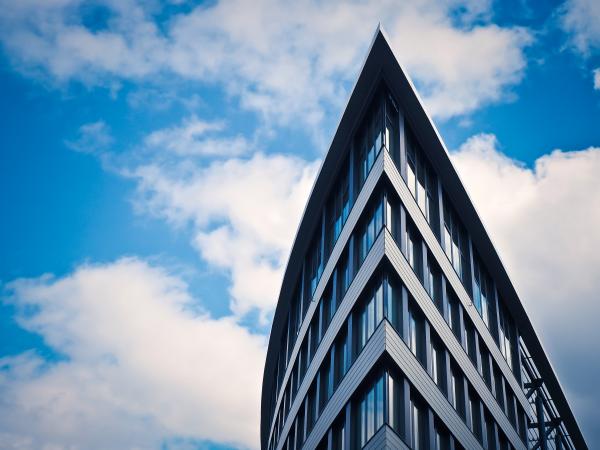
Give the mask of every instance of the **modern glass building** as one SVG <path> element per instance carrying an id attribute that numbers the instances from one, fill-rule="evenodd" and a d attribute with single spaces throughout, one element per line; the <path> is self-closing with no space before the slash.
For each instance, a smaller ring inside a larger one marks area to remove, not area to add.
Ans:
<path id="1" fill-rule="evenodd" d="M 264 373 L 261 410 L 261 445 L 264 450 L 328 449 L 469 449 L 505 450 L 587 449 L 586 443 L 546 355 L 498 255 L 455 170 L 439 134 L 424 109 L 414 87 L 396 59 L 381 29 L 377 31 L 314 186 L 291 252 L 274 317 Z"/>

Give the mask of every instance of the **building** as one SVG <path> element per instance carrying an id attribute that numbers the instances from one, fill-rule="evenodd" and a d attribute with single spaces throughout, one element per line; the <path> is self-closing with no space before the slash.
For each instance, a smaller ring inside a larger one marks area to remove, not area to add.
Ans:
<path id="1" fill-rule="evenodd" d="M 313 188 L 291 252 L 274 317 L 264 374 L 261 410 L 261 445 L 263 450 L 391 448 L 398 449 L 543 449 L 587 449 L 586 443 L 546 355 L 509 278 L 451 162 L 444 144 L 424 109 L 412 83 L 401 68 L 382 31 L 378 29 Z"/>

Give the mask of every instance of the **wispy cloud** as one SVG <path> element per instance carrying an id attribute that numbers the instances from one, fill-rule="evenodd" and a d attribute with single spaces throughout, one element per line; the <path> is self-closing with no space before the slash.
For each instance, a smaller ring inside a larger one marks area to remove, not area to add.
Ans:
<path id="1" fill-rule="evenodd" d="M 110 149 L 114 142 L 114 138 L 108 125 L 102 120 L 99 121 L 88 123 L 81 125 L 75 138 L 70 140 L 65 140 L 65 145 L 73 150 L 84 153 L 96 154 L 97 155 L 102 153 Z"/>
<path id="2" fill-rule="evenodd" d="M 562 26 L 570 35 L 570 41 L 573 47 L 584 56 L 588 56 L 593 52 L 600 50 L 600 2 L 593 0 L 568 0 L 562 7 Z"/>
<path id="3" fill-rule="evenodd" d="M 593 71 L 593 79 L 594 89 L 596 90 L 600 90 L 600 68 L 598 68 Z"/>
<path id="4" fill-rule="evenodd" d="M 180 156 L 219 156 L 223 157 L 240 155 L 244 153 L 248 153 L 251 149 L 250 143 L 242 136 L 227 137 L 215 136 L 215 132 L 222 132 L 226 126 L 224 122 L 210 122 L 202 120 L 194 115 L 184 120 L 182 124 L 167 128 L 156 130 L 147 135 L 144 141 L 146 147 L 175 153 Z"/>

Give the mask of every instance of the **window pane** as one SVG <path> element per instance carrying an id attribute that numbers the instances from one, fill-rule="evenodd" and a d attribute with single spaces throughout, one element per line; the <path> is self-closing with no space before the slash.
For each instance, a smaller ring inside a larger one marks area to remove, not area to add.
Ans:
<path id="1" fill-rule="evenodd" d="M 376 316 L 375 318 L 377 326 L 382 319 L 383 317 L 383 284 L 380 284 L 375 294 L 376 312 L 375 310 Z"/>
<path id="2" fill-rule="evenodd" d="M 384 381 L 383 377 L 380 377 L 376 385 L 376 403 L 375 432 L 383 425 L 384 417 Z"/>
<path id="3" fill-rule="evenodd" d="M 409 346 L 413 354 L 417 355 L 417 332 L 416 328 L 417 326 L 415 317 L 413 312 L 409 310 Z"/>
<path id="4" fill-rule="evenodd" d="M 440 383 L 438 370 L 439 366 L 439 362 L 438 360 L 439 358 L 438 351 L 434 345 L 433 344 L 431 349 L 432 357 L 432 377 L 435 383 L 439 385 Z"/>
<path id="5" fill-rule="evenodd" d="M 395 401 L 395 382 L 393 377 L 388 374 L 388 418 L 389 424 L 393 429 L 397 431 L 399 427 L 399 423 L 398 423 L 396 415 Z"/>
<path id="6" fill-rule="evenodd" d="M 417 194 L 416 196 L 419 207 L 425 216 L 427 214 L 426 205 L 426 179 L 425 172 L 422 155 L 419 155 L 417 162 Z"/>
<path id="7" fill-rule="evenodd" d="M 451 235 L 448 226 L 444 226 L 444 250 L 446 254 L 450 261 L 452 261 L 452 244 Z"/>
<path id="8" fill-rule="evenodd" d="M 414 450 L 421 450 L 421 443 L 422 425 L 420 419 L 420 412 L 418 406 L 413 402 L 411 402 L 411 423 L 413 446 Z"/>
<path id="9" fill-rule="evenodd" d="M 407 161 L 407 183 L 410 190 L 413 196 L 416 198 L 416 175 L 414 165 L 411 161 Z"/>

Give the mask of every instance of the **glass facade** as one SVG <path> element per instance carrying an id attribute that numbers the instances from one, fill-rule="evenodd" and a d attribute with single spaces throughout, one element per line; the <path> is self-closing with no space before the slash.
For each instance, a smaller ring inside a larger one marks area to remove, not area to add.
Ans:
<path id="1" fill-rule="evenodd" d="M 387 428 L 412 449 L 465 449 L 462 436 L 455 436 L 446 417 L 437 417 L 424 392 L 420 392 L 390 357 L 382 357 L 356 387 L 340 389 L 355 379 L 347 376 L 371 344 L 373 336 L 386 324 L 386 333 L 395 333 L 407 350 L 434 385 L 484 449 L 497 449 L 490 436 L 497 435 L 499 448 L 526 448 L 528 418 L 522 404 L 521 375 L 519 329 L 497 290 L 496 285 L 424 149 L 384 84 L 375 93 L 358 126 L 323 204 L 323 211 L 315 224 L 283 325 L 274 366 L 269 419 L 268 450 L 300 450 L 311 438 L 311 447 L 330 450 L 362 448 L 380 431 Z M 364 184 L 379 158 L 390 157 L 398 174 L 409 190 L 400 192 L 385 173 L 373 183 Z M 384 256 L 358 278 L 380 236 L 386 235 Z M 422 218 L 411 217 L 407 202 L 414 202 L 427 221 L 428 229 L 423 229 Z M 327 408 L 336 396 L 347 395 L 340 409 L 338 398 L 334 418 Z M 360 201 L 361 211 L 352 210 L 368 184 L 371 193 Z M 436 308 L 423 308 L 421 290 Z M 517 431 L 519 443 L 505 433 Z M 455 348 L 466 354 L 468 367 Z M 316 427 L 321 420 L 327 424 L 325 428 Z"/>
<path id="2" fill-rule="evenodd" d="M 380 375 L 376 380 L 371 387 L 362 397 L 359 402 L 358 420 L 360 432 L 360 442 L 362 448 L 367 442 L 384 423 L 384 409 L 385 405 L 384 392 L 384 376 Z"/>
<path id="3" fill-rule="evenodd" d="M 358 318 L 358 341 L 359 349 L 362 349 L 366 344 L 383 318 L 383 285 L 381 282 L 367 298 L 365 303 L 361 309 Z"/>
<path id="4" fill-rule="evenodd" d="M 444 199 L 444 223 L 443 236 L 444 250 L 454 269 L 464 283 L 468 272 L 467 255 L 468 249 L 466 235 L 464 228 L 457 214 L 453 208 L 447 196 Z"/>
<path id="5" fill-rule="evenodd" d="M 409 129 L 406 134 L 406 182 L 421 211 L 430 224 L 437 219 L 437 179 L 415 137 L 413 133 Z"/>
<path id="6" fill-rule="evenodd" d="M 473 300 L 478 312 L 481 316 L 485 324 L 489 327 L 491 322 L 490 317 L 492 310 L 489 303 L 493 302 L 491 279 L 477 256 L 473 256 L 473 272 L 474 276 L 473 291 Z"/>
<path id="7" fill-rule="evenodd" d="M 381 199 L 373 205 L 359 234 L 358 245 L 358 250 L 359 264 L 361 264 L 367 256 L 368 252 L 374 243 L 376 238 L 383 227 L 384 223 L 384 205 L 385 199 Z"/>

